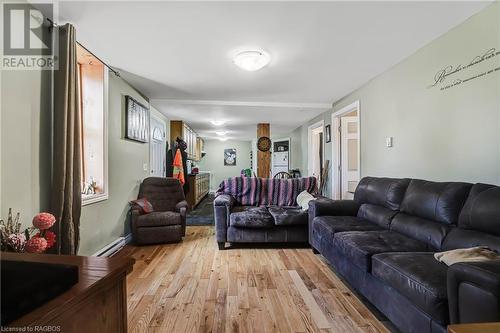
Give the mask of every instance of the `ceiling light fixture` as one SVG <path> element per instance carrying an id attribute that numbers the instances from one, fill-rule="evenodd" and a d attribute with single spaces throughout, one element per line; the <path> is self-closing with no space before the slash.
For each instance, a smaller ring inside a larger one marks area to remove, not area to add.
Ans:
<path id="1" fill-rule="evenodd" d="M 250 50 L 248 51 L 244 51 L 237 54 L 234 58 L 234 63 L 239 67 L 244 70 L 249 71 L 256 71 L 261 69 L 269 64 L 271 58 L 269 54 L 263 51 Z"/>
<path id="2" fill-rule="evenodd" d="M 229 139 L 226 137 L 220 137 L 219 140 L 222 141 L 226 141 Z"/>
<path id="3" fill-rule="evenodd" d="M 216 134 L 219 136 L 225 136 L 227 133 L 227 131 L 216 131 Z"/>
<path id="4" fill-rule="evenodd" d="M 224 120 L 212 120 L 211 123 L 215 126 L 221 126 L 225 124 L 227 122 Z"/>

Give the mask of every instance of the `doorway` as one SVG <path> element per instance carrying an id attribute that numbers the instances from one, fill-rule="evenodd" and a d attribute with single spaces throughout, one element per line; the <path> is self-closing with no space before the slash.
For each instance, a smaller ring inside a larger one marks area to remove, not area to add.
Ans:
<path id="1" fill-rule="evenodd" d="M 334 137 L 332 147 L 332 153 L 334 166 L 332 180 L 333 198 L 338 200 L 343 199 L 352 199 L 354 196 L 354 192 L 359 182 L 361 173 L 360 148 L 360 103 L 357 101 L 332 114 L 332 120 Z"/>
<path id="2" fill-rule="evenodd" d="M 156 177 L 166 177 L 166 127 L 165 122 L 158 118 L 151 116 L 150 119 L 150 133 L 151 137 L 150 142 L 150 175 Z"/>
<path id="3" fill-rule="evenodd" d="M 324 122 L 320 121 L 308 127 L 308 175 L 313 176 L 317 178 L 318 186 L 321 184 L 321 179 L 323 171 L 324 159 Z"/>

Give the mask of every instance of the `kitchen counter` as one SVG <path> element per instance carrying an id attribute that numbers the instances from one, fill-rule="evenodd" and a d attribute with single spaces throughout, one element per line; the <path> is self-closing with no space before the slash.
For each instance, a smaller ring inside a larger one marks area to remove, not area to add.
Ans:
<path id="1" fill-rule="evenodd" d="M 189 191 L 186 196 L 186 199 L 193 210 L 209 192 L 210 184 L 210 172 L 201 172 L 197 174 L 190 174 L 188 178 L 189 186 Z"/>

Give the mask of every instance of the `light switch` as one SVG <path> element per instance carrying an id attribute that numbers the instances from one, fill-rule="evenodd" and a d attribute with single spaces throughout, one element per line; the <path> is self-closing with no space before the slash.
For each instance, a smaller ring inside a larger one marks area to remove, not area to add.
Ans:
<path id="1" fill-rule="evenodd" d="M 148 171 L 148 165 L 149 164 L 145 163 L 143 165 L 143 171 Z"/>
<path id="2" fill-rule="evenodd" d="M 386 147 L 388 148 L 392 148 L 393 146 L 393 137 L 387 137 L 386 140 Z"/>

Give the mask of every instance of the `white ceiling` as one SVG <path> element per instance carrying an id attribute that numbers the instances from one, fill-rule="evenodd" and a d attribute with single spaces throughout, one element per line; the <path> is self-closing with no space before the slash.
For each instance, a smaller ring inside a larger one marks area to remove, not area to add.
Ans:
<path id="1" fill-rule="evenodd" d="M 172 119 L 184 119 L 203 136 L 213 137 L 215 129 L 208 121 L 214 119 L 226 119 L 230 138 L 247 139 L 255 137 L 257 122 L 270 122 L 272 135 L 281 135 L 290 131 L 328 109 L 332 103 L 386 70 L 486 6 L 490 2 L 424 2 L 206 2 L 130 2 L 72 2 L 59 3 L 60 22 L 71 21 L 77 28 L 77 39 L 105 61 L 119 69 L 123 77 L 152 99 L 151 104 Z M 258 47 L 271 53 L 272 60 L 269 66 L 257 72 L 244 72 L 232 63 L 232 56 L 239 50 Z"/>

